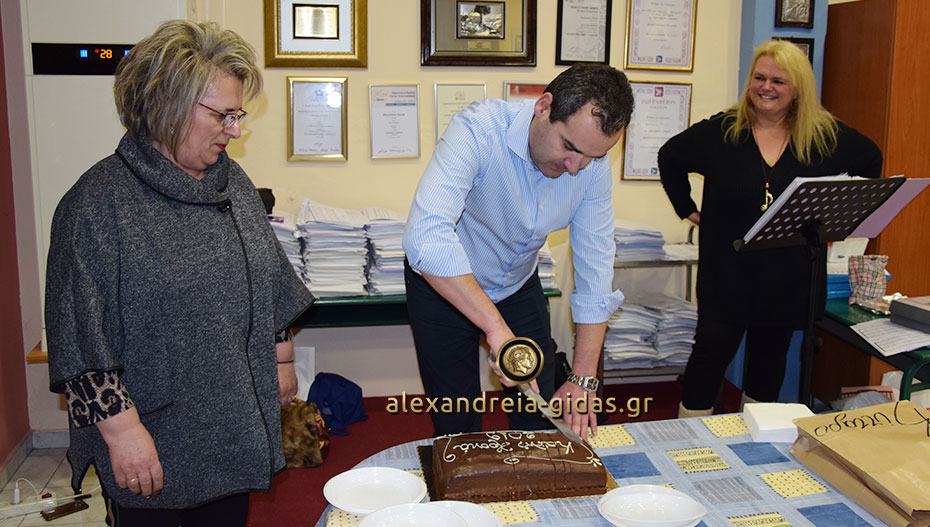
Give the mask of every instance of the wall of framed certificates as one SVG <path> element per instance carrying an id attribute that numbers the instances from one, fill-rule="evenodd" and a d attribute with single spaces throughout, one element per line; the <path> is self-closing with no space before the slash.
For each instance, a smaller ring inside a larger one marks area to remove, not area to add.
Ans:
<path id="1" fill-rule="evenodd" d="M 226 150 L 259 187 L 273 188 L 279 209 L 295 213 L 304 197 L 332 206 L 355 209 L 376 206 L 404 213 L 431 156 L 438 132 L 436 85 L 484 84 L 487 97 L 533 100 L 544 85 L 574 62 L 604 62 L 623 69 L 633 81 L 666 84 L 691 83 L 690 118 L 699 120 L 733 104 L 738 97 L 739 43 L 744 0 L 700 0 L 693 3 L 693 49 L 677 54 L 691 62 L 691 69 L 651 69 L 627 67 L 627 32 L 634 16 L 640 20 L 665 20 L 629 0 L 548 0 L 495 0 L 485 9 L 482 1 L 430 0 L 444 5 L 436 13 L 457 13 L 456 18 L 437 18 L 439 38 L 429 58 L 457 61 L 486 55 L 500 60 L 468 65 L 423 65 L 422 1 L 326 0 L 312 3 L 281 0 L 189 0 L 179 16 L 198 21 L 212 20 L 244 37 L 257 52 L 265 86 L 259 98 L 242 101 L 249 118 Z M 366 395 L 388 395 L 420 389 L 409 328 L 385 327 L 362 332 L 339 329 L 310 329 L 299 332 L 297 345 L 316 346 L 318 369 L 338 372 L 365 386 Z M 671 243 L 685 240 L 687 230 L 671 210 L 659 183 L 624 176 L 624 143 L 610 151 L 614 174 L 614 205 L 619 216 L 655 225 Z M 563 230 L 548 237 L 564 291 L 572 290 L 567 235 Z M 568 294 L 551 302 L 554 337 L 562 349 L 572 348 L 571 329 L 557 321 L 568 320 Z M 126 27 L 125 10 L 99 10 L 86 26 Z M 785 22 L 802 23 L 805 16 L 795 1 L 783 2 Z M 51 37 L 75 20 L 49 13 L 48 20 L 59 21 L 41 29 Z M 10 0 L 24 11 L 53 9 L 42 2 Z M 775 1 L 759 2 L 771 30 L 775 17 Z M 792 36 L 804 37 L 804 27 L 778 27 L 776 33 L 800 30 Z M 663 51 L 661 64 L 668 65 L 675 54 Z M 30 203 L 32 196 L 15 195 L 17 204 Z M 445 49 L 452 36 L 459 39 L 457 49 Z M 631 54 L 631 66 L 650 64 Z M 827 12 L 816 0 L 815 18 Z M 701 179 L 693 181 L 694 195 L 700 195 Z M 332 86 L 325 103 L 316 95 Z M 5 29 L 19 17 L 4 17 Z M 28 27 L 31 37 L 37 38 L 38 27 Z M 124 0 L 134 5 L 146 5 L 143 0 Z M 156 27 L 157 19 L 148 20 L 150 31 Z M 31 218 L 36 211 L 16 212 Z M 110 80 L 87 78 L 95 84 Z M 297 87 L 294 101 L 287 93 Z"/>

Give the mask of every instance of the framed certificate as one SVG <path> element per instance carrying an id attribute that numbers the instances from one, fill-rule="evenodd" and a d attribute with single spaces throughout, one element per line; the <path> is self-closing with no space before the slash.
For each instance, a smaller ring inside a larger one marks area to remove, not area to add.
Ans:
<path id="1" fill-rule="evenodd" d="M 463 1 L 459 0 L 421 0 L 421 66 L 536 66 L 536 0 Z"/>
<path id="2" fill-rule="evenodd" d="M 371 130 L 371 155 L 372 159 L 395 158 L 415 158 L 420 156 L 420 145 L 418 101 L 418 84 L 398 84 L 394 85 L 369 85 Z"/>
<path id="3" fill-rule="evenodd" d="M 367 0 L 264 0 L 265 48 L 265 67 L 289 67 L 367 68 Z"/>
<path id="4" fill-rule="evenodd" d="M 516 82 L 504 81 L 504 89 L 503 91 L 504 99 L 508 101 L 525 100 L 537 100 L 543 93 L 548 84 L 547 83 L 525 82 Z"/>
<path id="5" fill-rule="evenodd" d="M 316 161 L 347 160 L 347 139 L 346 135 L 347 115 L 347 77 L 335 78 L 292 77 L 288 76 L 287 96 L 289 103 L 288 126 L 288 161 Z"/>
<path id="6" fill-rule="evenodd" d="M 558 0 L 556 43 L 556 65 L 568 65 L 581 62 L 609 64 L 611 6 L 612 0 Z"/>
<path id="7" fill-rule="evenodd" d="M 670 138 L 688 127 L 690 120 L 691 84 L 675 83 L 631 82 L 634 97 L 635 107 L 630 123 L 624 135 L 624 152 L 623 169 L 621 178 L 625 180 L 645 180 L 658 181 L 660 177 L 657 161 L 657 151 Z"/>
<path id="8" fill-rule="evenodd" d="M 693 61 L 697 0 L 664 0 L 660 2 L 649 0 L 628 0 L 625 68 L 630 69 L 648 69 L 693 71 Z"/>
<path id="9" fill-rule="evenodd" d="M 486 98 L 486 84 L 435 84 L 436 138 L 437 142 L 455 114 L 473 102 Z"/>

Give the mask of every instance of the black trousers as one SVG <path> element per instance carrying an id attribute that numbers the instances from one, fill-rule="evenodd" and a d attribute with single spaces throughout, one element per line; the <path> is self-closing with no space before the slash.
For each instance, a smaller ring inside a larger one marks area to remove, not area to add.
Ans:
<path id="1" fill-rule="evenodd" d="M 697 410 L 709 409 L 713 407 L 728 365 L 737 352 L 744 333 L 746 337 L 745 355 L 746 365 L 743 381 L 743 391 L 747 396 L 759 401 L 770 402 L 777 400 L 786 369 L 786 356 L 795 327 L 737 324 L 699 315 L 695 336 L 695 343 L 684 374 L 684 387 L 682 402 L 686 409 Z"/>
<path id="2" fill-rule="evenodd" d="M 408 313 L 413 334 L 420 374 L 426 397 L 454 401 L 461 397 L 471 401 L 481 396 L 479 361 L 486 360 L 486 355 L 478 352 L 482 331 L 437 293 L 422 276 L 414 272 L 405 261 L 405 277 Z M 554 345 L 552 341 L 548 307 L 537 272 L 512 296 L 497 303 L 498 309 L 515 336 L 532 338 L 541 347 L 543 354 L 543 368 L 536 380 L 543 398 L 548 401 L 554 393 Z M 440 411 L 430 413 L 434 426 L 434 435 L 482 431 L 481 414 L 474 411 L 445 413 Z M 533 430 L 552 428 L 551 424 L 537 413 L 512 411 L 507 414 L 512 429 Z M 513 401 L 513 409 L 526 408 L 527 400 L 516 388 L 505 388 L 505 396 Z M 499 403 L 495 411 L 501 411 Z"/>
<path id="3" fill-rule="evenodd" d="M 246 527 L 249 506 L 249 493 L 234 495 L 219 499 L 198 507 L 187 509 L 137 509 L 122 507 L 104 494 L 104 498 L 108 511 L 108 524 L 115 527 Z"/>

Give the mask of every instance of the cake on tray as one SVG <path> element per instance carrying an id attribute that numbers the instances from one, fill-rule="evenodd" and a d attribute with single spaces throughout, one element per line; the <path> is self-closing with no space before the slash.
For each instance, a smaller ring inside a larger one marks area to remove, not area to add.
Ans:
<path id="1" fill-rule="evenodd" d="M 606 493 L 608 476 L 602 462 L 587 443 L 572 442 L 560 433 L 524 431 L 499 431 L 458 434 L 435 438 L 432 450 L 432 477 L 439 499 L 469 501 L 479 503 L 593 495 Z"/>

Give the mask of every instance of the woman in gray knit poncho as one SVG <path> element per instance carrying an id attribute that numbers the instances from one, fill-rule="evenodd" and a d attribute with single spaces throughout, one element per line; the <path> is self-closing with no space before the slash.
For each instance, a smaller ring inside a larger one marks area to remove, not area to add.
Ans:
<path id="1" fill-rule="evenodd" d="M 263 84 L 252 48 L 237 35 L 210 23 L 199 23 L 168 21 L 134 47 L 118 66 L 114 87 L 118 115 L 127 131 L 114 152 L 89 169 L 60 201 L 53 220 L 47 272 L 46 312 L 51 390 L 67 395 L 71 435 L 68 457 L 73 469 L 72 485 L 77 490 L 90 464 L 94 465 L 110 510 L 110 520 L 118 525 L 245 525 L 250 491 L 269 489 L 273 475 L 284 467 L 278 410 L 297 392 L 289 327 L 313 299 L 294 272 L 273 234 L 255 188 L 238 164 L 227 157 L 226 145 L 241 134 L 243 95 L 254 98 Z"/>

